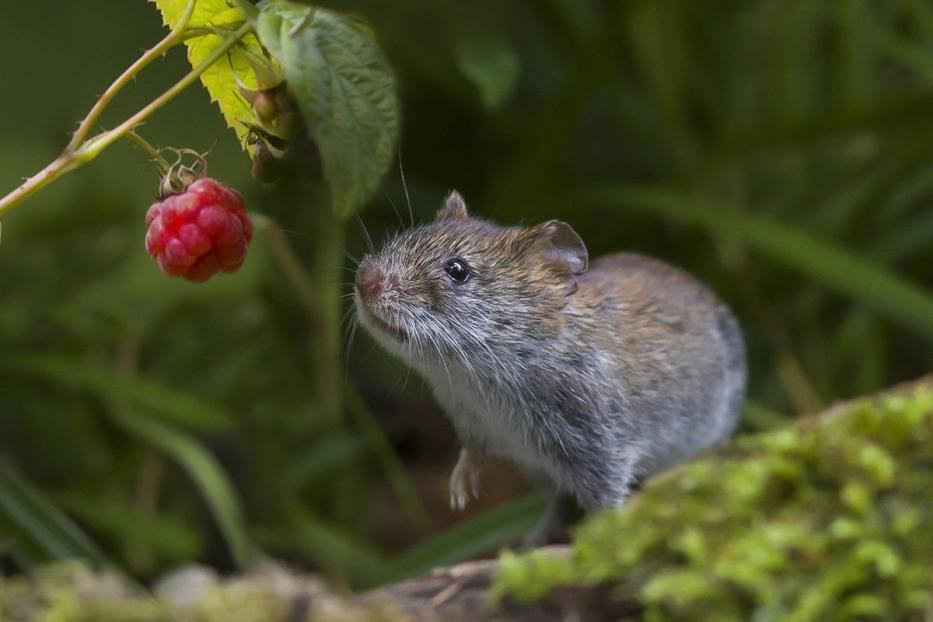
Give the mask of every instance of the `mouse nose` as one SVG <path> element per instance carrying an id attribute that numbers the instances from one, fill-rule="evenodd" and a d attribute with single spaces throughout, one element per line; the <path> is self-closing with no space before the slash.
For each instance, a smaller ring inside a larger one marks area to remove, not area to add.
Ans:
<path id="1" fill-rule="evenodd" d="M 364 261 L 358 270 L 356 278 L 356 287 L 363 301 L 368 303 L 377 299 L 386 291 L 397 285 L 397 278 L 393 275 L 387 276 L 384 271 L 371 263 Z"/>

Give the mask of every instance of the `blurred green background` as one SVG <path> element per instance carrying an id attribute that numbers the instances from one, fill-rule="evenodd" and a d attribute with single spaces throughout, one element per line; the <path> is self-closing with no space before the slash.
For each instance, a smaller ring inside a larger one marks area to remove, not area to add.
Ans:
<path id="1" fill-rule="evenodd" d="M 476 214 L 508 223 L 567 219 L 587 242 L 592 256 L 621 249 L 645 252 L 683 266 L 714 287 L 736 309 L 749 343 L 751 379 L 745 431 L 768 428 L 841 399 L 918 376 L 931 369 L 933 327 L 933 6 L 924 0 L 838 1 L 547 0 L 533 1 L 350 0 L 325 4 L 367 17 L 397 70 L 404 117 L 400 153 L 415 220 L 429 218 L 449 188 L 460 189 Z M 483 499 L 463 516 L 447 510 L 446 477 L 457 455 L 454 435 L 421 382 L 358 333 L 345 355 L 345 412 L 339 423 L 322 416 L 313 392 L 318 341 L 295 285 L 275 259 L 276 240 L 260 230 L 243 271 L 199 285 L 169 280 L 144 252 L 144 214 L 157 189 L 156 169 L 141 151 L 124 142 L 4 216 L 0 268 L 0 563 L 7 572 L 71 554 L 88 555 L 146 581 L 192 559 L 229 571 L 249 564 L 258 551 L 355 585 L 371 585 L 489 550 L 527 529 L 543 506 L 507 466 L 486 477 Z M 35 0 L 5 5 L 0 26 L 0 188 L 4 193 L 52 159 L 100 92 L 165 31 L 153 6 L 141 0 Z M 267 189 L 250 179 L 250 163 L 203 90 L 195 85 L 139 130 L 155 145 L 209 149 L 211 174 L 242 190 L 251 209 L 277 220 L 303 265 L 314 270 L 318 215 L 329 206 L 319 186 L 294 180 Z M 347 234 L 347 251 L 357 258 L 366 250 L 364 228 L 378 241 L 408 222 L 408 201 L 398 166 Z M 189 69 L 182 52 L 174 50 L 126 91 L 102 120 L 106 127 L 141 107 Z M 343 292 L 349 293 L 353 263 L 347 258 Z"/>

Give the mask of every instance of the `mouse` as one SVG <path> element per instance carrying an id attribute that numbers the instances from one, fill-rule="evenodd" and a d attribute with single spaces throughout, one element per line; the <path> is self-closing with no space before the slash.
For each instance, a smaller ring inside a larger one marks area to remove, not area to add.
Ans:
<path id="1" fill-rule="evenodd" d="M 460 510 L 480 494 L 480 472 L 487 458 L 507 459 L 550 493 L 554 515 L 570 496 L 585 513 L 622 506 L 636 482 L 727 441 L 737 426 L 745 393 L 747 370 L 744 340 L 734 313 L 706 286 L 684 270 L 633 251 L 608 254 L 591 261 L 582 237 L 565 221 L 551 220 L 529 226 L 504 226 L 471 215 L 461 194 L 450 192 L 433 220 L 396 233 L 378 250 L 364 256 L 356 269 L 353 298 L 358 320 L 375 341 L 422 376 L 453 425 L 462 447 L 449 480 L 450 505 Z M 536 541 L 545 542 L 555 530 L 553 516 L 542 521 Z"/>

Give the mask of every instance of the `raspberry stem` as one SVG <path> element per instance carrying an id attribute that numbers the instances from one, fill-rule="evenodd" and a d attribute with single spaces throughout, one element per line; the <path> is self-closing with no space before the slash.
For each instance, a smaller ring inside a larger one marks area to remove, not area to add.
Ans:
<path id="1" fill-rule="evenodd" d="M 168 35 L 153 47 L 148 50 L 135 62 L 129 67 L 110 85 L 81 122 L 67 146 L 65 151 L 74 151 L 83 143 L 105 109 L 119 92 L 139 73 L 149 64 L 168 50 L 184 40 L 185 32 L 191 20 L 197 0 L 189 0 L 180 19 Z"/>
<path id="2" fill-rule="evenodd" d="M 342 399 L 344 379 L 341 370 L 341 345 L 339 337 L 341 333 L 342 297 L 342 280 L 340 276 L 344 268 L 344 250 L 346 217 L 332 209 L 315 210 L 316 219 L 313 226 L 316 242 L 313 246 L 310 264 L 312 282 L 316 284 L 315 297 L 319 314 L 318 329 L 315 335 L 316 341 L 314 350 L 315 390 L 319 411 L 323 420 L 339 428 L 343 417 Z"/>
<path id="3" fill-rule="evenodd" d="M 168 172 L 172 165 L 161 155 L 160 150 L 156 148 L 133 130 L 129 130 L 125 136 L 150 155 L 152 159 L 157 163 L 163 174 Z"/>
<path id="4" fill-rule="evenodd" d="M 316 330 L 320 328 L 320 319 L 321 313 L 316 296 L 317 291 L 310 275 L 289 242 L 285 233 L 275 220 L 261 214 L 253 214 L 252 218 L 257 228 L 264 231 L 269 239 L 269 245 L 273 255 L 280 265 L 287 278 L 293 287 L 306 313 L 309 324 Z"/>
<path id="5" fill-rule="evenodd" d="M 38 173 L 29 178 L 22 184 L 0 200 L 0 214 L 48 185 L 63 175 L 93 160 L 108 147 L 131 131 L 157 110 L 174 98 L 200 77 L 207 69 L 221 58 L 247 34 L 252 31 L 252 27 L 247 21 L 221 43 L 205 60 L 165 92 L 115 128 L 103 132 L 85 141 L 77 148 L 68 147 L 53 161 Z M 184 39 L 183 32 L 178 40 Z M 189 0 L 192 6 L 196 0 Z M 78 131 L 83 132 L 80 126 Z"/>

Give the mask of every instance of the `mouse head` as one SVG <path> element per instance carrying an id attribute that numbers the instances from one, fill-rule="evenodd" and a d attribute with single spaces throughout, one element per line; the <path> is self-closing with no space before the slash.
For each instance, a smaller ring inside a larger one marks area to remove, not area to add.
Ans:
<path id="1" fill-rule="evenodd" d="M 536 343 L 560 330 L 563 320 L 561 312 L 576 289 L 576 278 L 587 269 L 588 257 L 584 243 L 568 224 L 554 220 L 530 227 L 502 227 L 470 216 L 461 195 L 452 191 L 432 222 L 404 231 L 389 240 L 381 250 L 363 258 L 356 275 L 355 300 L 360 321 L 384 347 L 414 364 L 456 360 L 473 369 L 484 363 L 495 366 L 514 358 L 514 349 Z"/>

